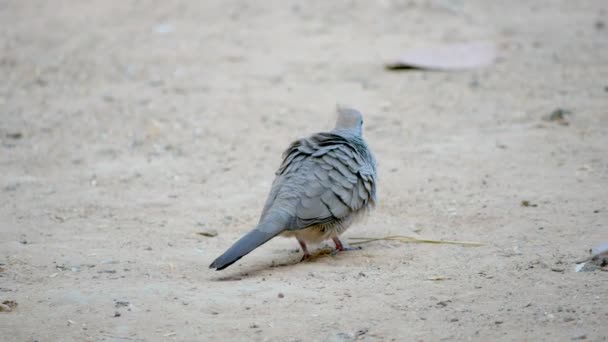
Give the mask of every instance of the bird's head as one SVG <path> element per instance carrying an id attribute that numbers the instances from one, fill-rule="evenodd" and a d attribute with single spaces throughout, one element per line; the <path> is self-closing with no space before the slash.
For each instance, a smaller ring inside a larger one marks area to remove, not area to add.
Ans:
<path id="1" fill-rule="evenodd" d="M 362 135 L 362 129 L 363 121 L 362 114 L 357 110 L 346 106 L 338 105 L 337 110 L 338 115 L 334 131 L 347 131 L 358 135 Z"/>

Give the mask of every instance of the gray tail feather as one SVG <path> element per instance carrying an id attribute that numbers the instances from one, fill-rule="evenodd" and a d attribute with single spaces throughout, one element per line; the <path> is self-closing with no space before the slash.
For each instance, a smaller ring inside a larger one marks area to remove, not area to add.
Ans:
<path id="1" fill-rule="evenodd" d="M 265 224 L 260 224 L 254 229 L 242 237 L 212 263 L 209 267 L 217 270 L 221 270 L 229 266 L 237 261 L 241 258 L 279 234 L 283 229 L 267 229 L 272 227 L 261 227 Z"/>

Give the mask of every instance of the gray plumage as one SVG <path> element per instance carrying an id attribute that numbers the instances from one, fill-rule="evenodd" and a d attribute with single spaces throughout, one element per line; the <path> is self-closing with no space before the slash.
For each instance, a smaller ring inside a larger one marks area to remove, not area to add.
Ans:
<path id="1" fill-rule="evenodd" d="M 304 251 L 304 258 L 308 257 L 306 243 L 316 243 L 332 238 L 339 250 L 344 248 L 338 237 L 362 214 L 374 207 L 376 202 L 376 164 L 375 159 L 362 136 L 362 117 L 360 112 L 350 108 L 338 107 L 338 117 L 335 128 L 331 132 L 319 133 L 292 143 L 283 154 L 283 158 L 257 226 L 239 240 L 211 264 L 209 268 L 224 269 L 258 247 L 277 235 L 296 237 Z"/>

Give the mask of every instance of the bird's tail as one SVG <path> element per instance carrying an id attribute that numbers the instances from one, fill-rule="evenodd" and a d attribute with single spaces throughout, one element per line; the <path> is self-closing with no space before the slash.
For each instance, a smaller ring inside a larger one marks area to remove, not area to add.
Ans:
<path id="1" fill-rule="evenodd" d="M 237 261 L 241 258 L 279 234 L 284 230 L 285 226 L 282 220 L 268 218 L 259 223 L 257 227 L 242 237 L 212 263 L 209 267 L 217 270 L 221 270 L 229 266 Z"/>

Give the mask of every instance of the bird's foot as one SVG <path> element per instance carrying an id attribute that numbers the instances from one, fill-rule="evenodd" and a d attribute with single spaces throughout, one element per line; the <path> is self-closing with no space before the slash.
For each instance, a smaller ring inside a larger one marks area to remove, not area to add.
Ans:
<path id="1" fill-rule="evenodd" d="M 362 250 L 362 247 L 360 246 L 351 246 L 347 247 L 343 247 L 342 249 L 336 249 L 330 253 L 333 256 L 341 252 L 346 251 L 351 251 Z"/>
<path id="2" fill-rule="evenodd" d="M 311 256 L 304 241 L 300 239 L 297 239 L 301 247 L 303 254 L 303 256 L 301 260 L 299 261 L 301 262 L 305 261 L 311 258 Z"/>
<path id="3" fill-rule="evenodd" d="M 336 250 L 331 254 L 333 255 L 341 251 L 349 251 L 360 250 L 363 248 L 360 246 L 355 246 L 355 247 L 347 245 L 347 244 L 341 241 L 338 237 L 337 237 L 332 238 L 332 239 L 336 246 Z"/>

